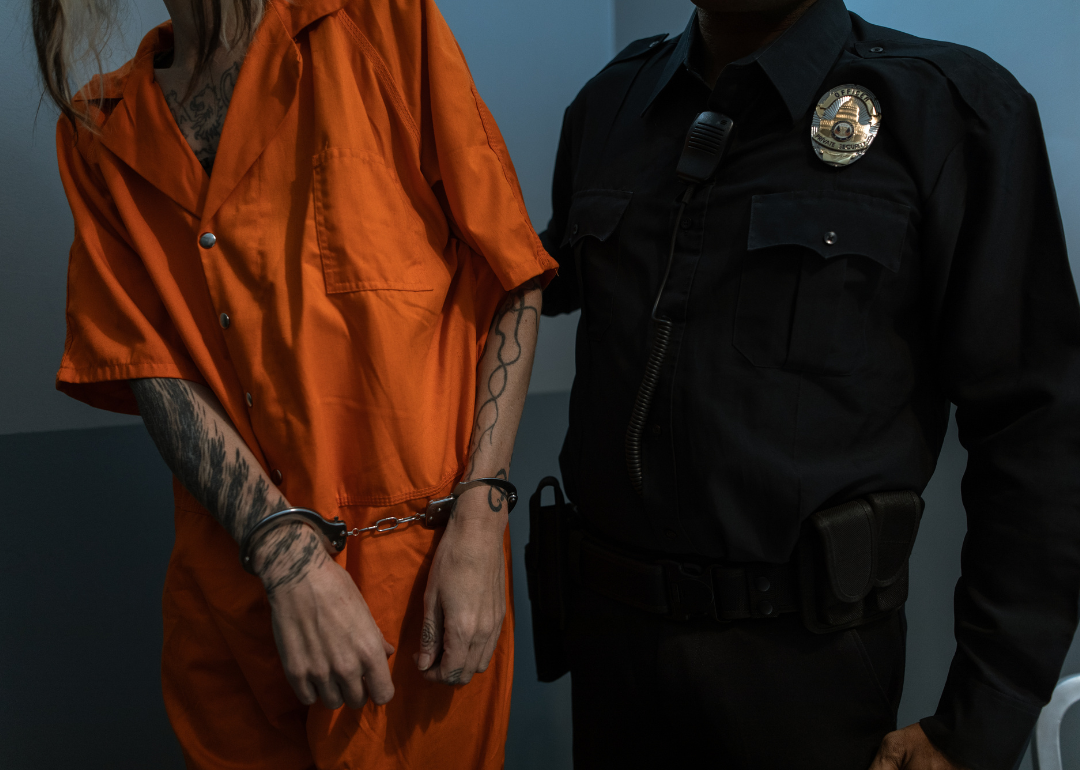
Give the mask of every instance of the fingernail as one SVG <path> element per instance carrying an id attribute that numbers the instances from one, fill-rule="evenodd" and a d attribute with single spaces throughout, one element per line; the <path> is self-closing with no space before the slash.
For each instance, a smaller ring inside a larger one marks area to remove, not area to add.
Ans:
<path id="1" fill-rule="evenodd" d="M 431 657 L 429 653 L 425 653 L 420 655 L 418 662 L 419 670 L 426 671 L 430 667 L 431 663 Z"/>

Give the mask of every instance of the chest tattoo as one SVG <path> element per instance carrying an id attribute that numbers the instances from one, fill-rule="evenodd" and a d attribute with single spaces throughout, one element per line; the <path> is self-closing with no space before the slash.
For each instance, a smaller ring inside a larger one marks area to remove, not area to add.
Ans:
<path id="1" fill-rule="evenodd" d="M 196 89 L 186 102 L 181 100 L 181 95 L 175 90 L 171 89 L 164 92 L 166 101 L 184 137 L 207 174 L 211 173 L 228 108 L 242 62 L 236 62 L 219 75 L 212 77 Z"/>

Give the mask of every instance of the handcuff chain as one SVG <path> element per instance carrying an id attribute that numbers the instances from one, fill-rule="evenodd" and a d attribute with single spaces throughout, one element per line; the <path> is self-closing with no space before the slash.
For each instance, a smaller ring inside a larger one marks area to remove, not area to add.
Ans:
<path id="1" fill-rule="evenodd" d="M 358 536 L 366 532 L 384 533 L 393 531 L 403 524 L 424 520 L 426 517 L 426 512 L 420 512 L 411 516 L 399 518 L 391 516 L 378 520 L 372 525 L 364 528 L 356 527 L 346 532 L 346 536 Z M 383 526 L 388 523 L 390 526 Z"/>

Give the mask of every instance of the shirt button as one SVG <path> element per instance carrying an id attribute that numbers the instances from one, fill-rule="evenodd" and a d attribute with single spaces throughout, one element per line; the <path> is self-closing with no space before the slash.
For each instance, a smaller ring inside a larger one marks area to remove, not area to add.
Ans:
<path id="1" fill-rule="evenodd" d="M 762 614 L 766 616 L 771 616 L 774 612 L 774 608 L 772 604 L 768 601 L 762 601 L 759 605 L 759 609 Z"/>
<path id="2" fill-rule="evenodd" d="M 885 50 L 881 47 L 873 47 L 869 50 L 874 53 L 881 53 Z"/>
<path id="3" fill-rule="evenodd" d="M 652 428 L 652 433 L 654 436 L 658 436 L 665 430 L 658 425 L 654 425 Z"/>
<path id="4" fill-rule="evenodd" d="M 834 245 L 837 243 L 838 239 L 837 233 L 833 231 L 829 231 L 824 234 L 824 240 L 825 244 L 830 245 Z"/>
<path id="5" fill-rule="evenodd" d="M 767 592 L 770 589 L 771 585 L 770 581 L 764 576 L 759 576 L 756 580 L 756 587 L 758 592 L 763 593 Z"/>
<path id="6" fill-rule="evenodd" d="M 276 485 L 280 485 L 282 481 L 283 477 L 281 470 L 274 470 L 272 476 L 273 480 Z"/>
<path id="7" fill-rule="evenodd" d="M 220 324 L 223 329 L 228 329 L 231 322 L 230 318 L 227 313 L 221 313 L 219 317 Z"/>
<path id="8" fill-rule="evenodd" d="M 207 232 L 201 235 L 199 239 L 199 245 L 204 249 L 211 249 L 216 243 L 216 237 L 213 233 Z"/>
<path id="9" fill-rule="evenodd" d="M 252 407 L 253 405 L 253 398 L 252 394 L 250 392 L 246 393 L 246 400 L 248 407 Z"/>
<path id="10" fill-rule="evenodd" d="M 682 220 L 681 225 L 682 229 L 686 230 L 691 228 L 693 225 L 693 221 L 691 217 L 687 217 Z"/>

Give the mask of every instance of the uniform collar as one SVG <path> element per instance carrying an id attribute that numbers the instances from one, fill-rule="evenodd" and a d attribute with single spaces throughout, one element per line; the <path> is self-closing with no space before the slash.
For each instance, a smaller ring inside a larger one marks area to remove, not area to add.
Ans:
<path id="1" fill-rule="evenodd" d="M 850 17 L 843 0 L 818 0 L 793 25 L 771 44 L 730 64 L 728 68 L 758 67 L 770 81 L 783 101 L 793 122 L 803 117 L 819 95 L 817 91 L 828 72 L 833 66 L 851 32 Z M 646 105 L 646 110 L 667 86 L 681 67 L 692 71 L 690 55 L 697 31 L 696 10 L 676 44 Z"/>
<path id="2" fill-rule="evenodd" d="M 206 180 L 201 168 L 185 147 L 186 143 L 167 106 L 154 77 L 154 57 L 158 53 L 172 48 L 172 24 L 167 22 L 151 30 L 142 40 L 135 55 L 120 72 L 105 77 L 104 81 L 107 91 L 106 98 L 119 98 L 102 129 L 100 143 L 150 183 L 193 214 L 197 215 L 206 194 Z"/>
<path id="3" fill-rule="evenodd" d="M 267 5 L 264 18 L 248 48 L 229 107 L 210 182 L 188 149 L 154 78 L 153 64 L 155 53 L 172 48 L 172 22 L 160 25 L 145 36 L 132 60 L 121 70 L 103 79 L 106 97 L 120 99 L 102 130 L 101 143 L 145 179 L 204 222 L 217 211 L 264 150 L 297 100 L 302 64 L 300 53 L 293 39 L 306 25 L 341 8 L 346 0 L 271 0 Z"/>

